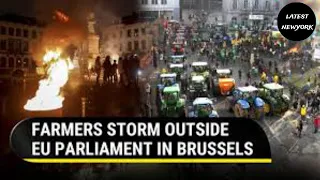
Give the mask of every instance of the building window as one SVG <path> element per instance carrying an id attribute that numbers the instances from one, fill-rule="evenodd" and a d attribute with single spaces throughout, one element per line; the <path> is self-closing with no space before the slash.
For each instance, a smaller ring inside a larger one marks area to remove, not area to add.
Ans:
<path id="1" fill-rule="evenodd" d="M 270 10 L 270 2 L 268 1 L 266 1 L 265 5 L 265 9 L 268 10 Z"/>
<path id="2" fill-rule="evenodd" d="M 0 43 L 0 50 L 7 50 L 7 41 L 5 40 L 1 40 Z"/>
<path id="3" fill-rule="evenodd" d="M 23 67 L 25 68 L 29 68 L 29 59 L 28 58 L 24 58 L 23 63 Z"/>
<path id="4" fill-rule="evenodd" d="M 132 42 L 128 42 L 128 48 L 127 46 L 128 51 L 132 51 Z"/>
<path id="5" fill-rule="evenodd" d="M 23 63 L 21 59 L 22 58 L 17 58 L 16 63 L 16 67 L 19 68 L 23 67 L 23 65 L 22 67 Z"/>
<path id="6" fill-rule="evenodd" d="M 23 32 L 23 36 L 26 38 L 30 37 L 29 36 L 29 31 L 26 29 L 24 29 Z"/>
<path id="7" fill-rule="evenodd" d="M 32 38 L 35 39 L 37 38 L 37 33 L 34 29 L 32 32 Z"/>
<path id="8" fill-rule="evenodd" d="M 141 28 L 141 31 L 142 35 L 146 35 L 146 28 Z"/>
<path id="9" fill-rule="evenodd" d="M 138 37 L 139 35 L 139 29 L 134 29 L 134 37 Z"/>
<path id="10" fill-rule="evenodd" d="M 134 41 L 134 50 L 137 51 L 139 50 L 139 42 L 138 41 Z"/>
<path id="11" fill-rule="evenodd" d="M 233 10 L 236 10 L 237 8 L 237 0 L 233 0 L 233 5 L 232 3 Z"/>
<path id="12" fill-rule="evenodd" d="M 154 5 L 158 4 L 158 0 L 152 0 L 152 4 Z"/>
<path id="13" fill-rule="evenodd" d="M 131 36 L 132 33 L 131 30 L 128 30 L 127 33 L 127 37 L 131 38 L 132 34 Z"/>
<path id="14" fill-rule="evenodd" d="M 259 2 L 260 1 L 256 0 L 254 2 L 254 9 L 259 9 Z"/>
<path id="15" fill-rule="evenodd" d="M 6 35 L 7 33 L 7 28 L 3 26 L 1 26 L 1 35 Z"/>
<path id="16" fill-rule="evenodd" d="M 21 37 L 21 30 L 22 29 L 18 28 L 16 30 L 16 35 L 17 37 Z"/>
<path id="17" fill-rule="evenodd" d="M 147 5 L 148 4 L 148 0 L 141 0 L 141 4 L 143 5 Z"/>
<path id="18" fill-rule="evenodd" d="M 248 9 L 248 0 L 244 0 L 244 9 Z"/>
<path id="19" fill-rule="evenodd" d="M 119 51 L 122 52 L 122 44 L 120 44 Z"/>
<path id="20" fill-rule="evenodd" d="M 120 32 L 120 38 L 122 38 L 122 36 L 123 32 L 121 30 Z"/>
<path id="21" fill-rule="evenodd" d="M 23 44 L 23 50 L 22 48 L 23 52 L 28 52 L 29 50 L 29 45 L 27 41 L 24 41 Z"/>
<path id="22" fill-rule="evenodd" d="M 8 41 L 8 50 L 9 52 L 13 52 L 14 50 L 14 41 L 12 39 Z"/>
<path id="23" fill-rule="evenodd" d="M 14 68 L 14 63 L 15 65 L 14 61 L 14 58 L 10 57 L 8 62 L 9 68 Z"/>
<path id="24" fill-rule="evenodd" d="M 21 53 L 21 48 L 22 50 L 21 45 L 21 40 L 16 40 L 15 43 L 15 48 L 14 52 Z"/>
<path id="25" fill-rule="evenodd" d="M 7 67 L 7 58 L 5 57 L 1 57 L 0 60 L 0 67 L 4 68 Z"/>
<path id="26" fill-rule="evenodd" d="M 10 36 L 14 36 L 14 28 L 11 28 L 10 26 L 9 30 L 9 34 Z"/>
<path id="27" fill-rule="evenodd" d="M 146 40 L 142 40 L 141 44 L 142 48 L 142 50 L 145 50 L 147 46 L 146 45 Z"/>
<path id="28" fill-rule="evenodd" d="M 274 2 L 277 3 L 275 5 L 275 9 L 278 11 L 280 8 L 280 2 L 278 1 Z"/>
<path id="29" fill-rule="evenodd" d="M 167 0 L 161 0 L 161 4 L 164 5 L 168 4 L 167 3 Z"/>

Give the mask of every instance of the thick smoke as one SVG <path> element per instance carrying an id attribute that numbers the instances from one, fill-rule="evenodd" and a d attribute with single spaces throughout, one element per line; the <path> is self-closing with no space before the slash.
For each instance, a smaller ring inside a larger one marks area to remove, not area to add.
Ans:
<path id="1" fill-rule="evenodd" d="M 33 0 L 34 7 L 33 7 L 35 16 L 39 19 L 48 22 L 48 26 L 44 29 L 43 34 L 42 42 L 33 47 L 36 55 L 36 58 L 40 63 L 45 50 L 49 48 L 58 47 L 63 49 L 71 45 L 79 46 L 87 37 L 87 18 L 90 12 L 94 12 L 97 20 L 97 32 L 99 33 L 102 28 L 120 20 L 121 17 L 129 15 L 136 11 L 136 0 L 57 0 L 53 1 Z M 57 17 L 54 22 L 54 11 L 59 10 L 69 17 L 69 22 L 65 23 L 57 21 Z"/>

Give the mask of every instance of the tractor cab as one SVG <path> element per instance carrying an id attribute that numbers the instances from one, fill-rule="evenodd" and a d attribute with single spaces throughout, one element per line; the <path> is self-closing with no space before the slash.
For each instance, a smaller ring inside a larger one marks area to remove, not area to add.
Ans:
<path id="1" fill-rule="evenodd" d="M 181 76 L 184 72 L 185 69 L 183 64 L 170 64 L 169 66 L 170 72 L 178 74 L 176 75 L 179 76 L 178 79 L 182 77 Z"/>
<path id="2" fill-rule="evenodd" d="M 167 105 L 176 105 L 176 104 L 178 101 L 180 97 L 180 89 L 178 85 L 173 85 L 175 86 L 172 86 L 164 88 L 163 93 L 163 100 L 166 104 Z"/>
<path id="3" fill-rule="evenodd" d="M 272 114 L 276 113 L 280 114 L 287 111 L 289 108 L 289 104 L 290 100 L 289 96 L 284 94 L 284 88 L 282 85 L 275 83 L 267 83 L 269 84 L 264 84 L 262 88 L 260 90 L 259 94 L 266 103 L 264 109 L 266 114 Z"/>
<path id="4" fill-rule="evenodd" d="M 205 77 L 206 78 L 208 78 L 209 74 L 209 67 L 208 62 L 193 62 L 191 65 L 192 70 L 191 75 L 192 76 L 201 75 Z"/>
<path id="5" fill-rule="evenodd" d="M 172 53 L 176 56 L 180 55 L 184 55 L 185 53 L 185 51 L 184 46 L 182 42 L 174 42 L 172 45 Z"/>
<path id="6" fill-rule="evenodd" d="M 219 116 L 213 105 L 213 103 L 209 98 L 203 97 L 198 97 L 200 98 L 196 98 L 193 102 L 192 107 L 190 107 L 189 116 L 190 117 L 197 118 L 195 117 L 203 118 L 208 117 L 212 118 L 219 117 Z"/>
<path id="7" fill-rule="evenodd" d="M 212 85 L 214 92 L 214 94 L 218 95 L 219 94 L 224 95 L 228 95 L 232 92 L 235 87 L 236 84 L 234 79 L 232 77 L 232 70 L 230 69 L 216 69 L 212 74 Z"/>
<path id="8" fill-rule="evenodd" d="M 160 89 L 164 89 L 166 87 L 172 86 L 176 84 L 177 82 L 177 75 L 176 73 L 173 73 L 169 74 L 161 74 L 160 77 L 160 81 L 158 85 L 159 90 Z"/>
<path id="9" fill-rule="evenodd" d="M 202 76 L 192 76 L 191 78 L 191 82 L 189 84 L 189 90 L 190 92 L 197 91 L 202 91 L 206 92 L 208 87 L 207 86 L 206 81 L 205 83 L 205 78 Z"/>
<path id="10" fill-rule="evenodd" d="M 181 98 L 180 95 L 180 88 L 178 84 L 176 84 L 176 85 L 164 88 L 163 93 L 161 97 L 161 102 L 160 115 L 167 117 L 185 117 L 185 99 Z"/>
<path id="11" fill-rule="evenodd" d="M 170 57 L 170 62 L 174 64 L 178 64 L 183 63 L 185 62 L 186 58 L 184 55 L 174 55 Z"/>
<path id="12" fill-rule="evenodd" d="M 232 94 L 232 96 L 229 100 L 230 105 L 228 109 L 234 112 L 236 117 L 252 117 L 256 119 L 260 119 L 265 116 L 264 115 L 263 110 L 265 103 L 259 96 L 258 98 L 258 92 L 259 90 L 255 87 L 251 86 L 248 86 L 244 87 L 239 87 L 234 90 Z"/>

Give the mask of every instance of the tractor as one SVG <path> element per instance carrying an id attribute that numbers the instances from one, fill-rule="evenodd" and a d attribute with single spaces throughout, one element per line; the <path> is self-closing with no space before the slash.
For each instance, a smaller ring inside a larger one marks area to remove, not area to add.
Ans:
<path id="1" fill-rule="evenodd" d="M 174 55 L 170 57 L 170 61 L 168 62 L 175 64 L 181 64 L 185 62 L 186 58 L 186 56 L 182 55 Z"/>
<path id="2" fill-rule="evenodd" d="M 161 100 L 160 111 L 159 113 L 161 117 L 185 117 L 185 99 L 180 97 L 180 88 L 178 84 L 176 84 L 174 85 L 169 87 L 165 87 L 161 96 Z"/>
<path id="3" fill-rule="evenodd" d="M 181 42 L 177 43 L 179 42 L 174 42 L 172 45 L 172 51 L 173 55 L 177 56 L 181 55 L 185 55 L 185 53 L 184 44 Z"/>
<path id="4" fill-rule="evenodd" d="M 199 97 L 204 97 L 208 96 L 209 88 L 206 82 L 205 83 L 205 78 L 202 76 L 191 76 L 191 79 L 189 79 L 188 87 L 187 90 L 189 94 L 188 95 L 189 98 L 192 99 Z"/>
<path id="5" fill-rule="evenodd" d="M 231 97 L 228 97 L 228 107 L 230 111 L 234 113 L 236 117 L 243 117 L 250 118 L 258 120 L 262 120 L 264 117 L 264 107 L 265 103 L 261 98 L 257 96 L 259 90 L 255 87 L 251 86 L 246 86 L 248 87 L 239 87 L 234 90 Z"/>
<path id="6" fill-rule="evenodd" d="M 213 91 L 213 93 L 215 96 L 220 95 L 230 95 L 230 94 L 234 89 L 236 85 L 235 81 L 232 77 L 232 70 L 230 69 L 217 69 L 212 72 L 211 84 L 211 88 Z"/>
<path id="7" fill-rule="evenodd" d="M 189 109 L 188 113 L 188 117 L 193 118 L 203 118 L 207 117 L 212 118 L 218 118 L 219 116 L 213 105 L 213 103 L 209 98 L 203 97 L 199 97 L 201 98 L 196 98 L 193 102 L 192 106 Z"/>
<path id="8" fill-rule="evenodd" d="M 200 76 L 198 75 L 202 76 L 208 80 L 209 78 L 209 67 L 208 62 L 193 62 L 191 65 L 192 73 L 191 71 L 191 76 Z"/>
<path id="9" fill-rule="evenodd" d="M 160 97 L 162 93 L 164 88 L 167 87 L 173 86 L 173 85 L 177 84 L 177 74 L 173 73 L 169 74 L 160 74 L 159 83 L 157 85 L 157 94 L 156 98 L 158 103 L 159 103 Z"/>
<path id="10" fill-rule="evenodd" d="M 185 69 L 186 69 L 184 65 L 182 64 L 170 64 L 169 66 L 169 70 L 172 74 L 173 73 L 177 74 L 177 81 L 181 83 L 181 88 L 183 92 L 186 88 L 186 82 L 187 84 L 186 79 L 187 81 L 186 76 Z"/>
<path id="11" fill-rule="evenodd" d="M 269 115 L 280 114 L 284 113 L 285 112 L 289 109 L 290 100 L 289 96 L 284 94 L 283 91 L 284 87 L 282 85 L 275 83 L 267 83 L 269 84 L 264 84 L 262 88 L 261 88 L 259 92 L 259 96 L 265 101 L 264 110 L 265 114 Z"/>

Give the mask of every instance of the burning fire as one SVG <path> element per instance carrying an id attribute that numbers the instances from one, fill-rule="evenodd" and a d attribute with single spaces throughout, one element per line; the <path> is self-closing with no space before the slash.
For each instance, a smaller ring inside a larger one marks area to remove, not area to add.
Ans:
<path id="1" fill-rule="evenodd" d="M 55 51 L 47 51 L 43 58 L 44 64 L 48 66 L 46 71 L 47 77 L 39 81 L 39 87 L 36 93 L 35 97 L 29 100 L 24 107 L 25 110 L 34 111 L 48 111 L 58 109 L 63 106 L 64 97 L 60 94 L 60 90 L 67 82 L 69 78 L 69 70 L 73 69 L 74 67 L 70 59 L 71 58 L 64 59 L 61 57 L 61 53 L 60 49 Z"/>
<path id="2" fill-rule="evenodd" d="M 296 47 L 292 48 L 289 50 L 289 53 L 297 53 L 298 52 L 298 48 Z"/>
<path id="3" fill-rule="evenodd" d="M 56 18 L 61 22 L 65 23 L 69 22 L 69 17 L 62 12 L 57 10 L 55 11 L 54 12 L 54 18 Z"/>

